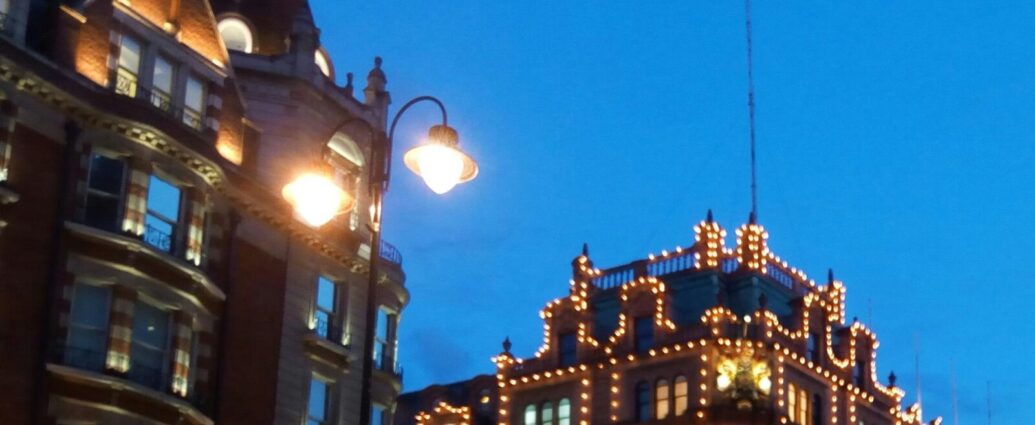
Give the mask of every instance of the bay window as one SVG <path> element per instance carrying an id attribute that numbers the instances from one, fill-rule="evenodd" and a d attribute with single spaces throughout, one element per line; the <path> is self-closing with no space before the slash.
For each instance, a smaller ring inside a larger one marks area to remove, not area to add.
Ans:
<path id="1" fill-rule="evenodd" d="M 149 180 L 147 203 L 147 213 L 145 219 L 145 242 L 165 252 L 172 253 L 178 230 L 182 201 L 182 189 L 159 177 L 152 175 Z"/>
<path id="2" fill-rule="evenodd" d="M 64 363 L 70 366 L 93 371 L 102 371 L 105 365 L 106 349 L 108 341 L 109 317 L 111 294 L 110 288 L 84 284 L 76 284 L 73 289 L 70 313 L 68 319 L 68 334 L 64 349 Z"/>
<path id="3" fill-rule="evenodd" d="M 130 351 L 130 358 L 132 362 L 128 372 L 129 379 L 154 389 L 164 389 L 169 360 L 168 356 L 170 337 L 170 314 L 157 307 L 145 302 L 138 302 L 135 307 L 133 315 L 132 340 Z"/>
<path id="4" fill-rule="evenodd" d="M 118 231 L 121 217 L 120 211 L 122 207 L 126 173 L 126 162 L 122 160 L 99 154 L 94 154 L 91 158 L 87 186 L 87 195 L 84 220 L 87 225 L 114 232 Z"/>

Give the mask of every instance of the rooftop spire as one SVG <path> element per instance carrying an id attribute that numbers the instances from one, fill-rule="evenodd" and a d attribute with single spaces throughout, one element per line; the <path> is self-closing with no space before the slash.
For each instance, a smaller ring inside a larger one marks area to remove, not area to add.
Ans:
<path id="1" fill-rule="evenodd" d="M 757 187 L 756 164 L 756 146 L 755 113 L 754 84 L 753 79 L 753 48 L 752 41 L 751 0 L 745 0 L 745 18 L 747 58 L 748 107 L 749 111 L 749 125 L 751 184 L 751 210 L 753 215 L 757 213 Z"/>
<path id="2" fill-rule="evenodd" d="M 587 257 L 589 256 L 589 252 L 588 243 L 583 242 L 582 253 L 582 255 Z"/>
<path id="3" fill-rule="evenodd" d="M 713 214 L 712 209 L 709 208 L 707 211 L 706 220 L 706 222 L 710 224 L 714 222 Z"/>

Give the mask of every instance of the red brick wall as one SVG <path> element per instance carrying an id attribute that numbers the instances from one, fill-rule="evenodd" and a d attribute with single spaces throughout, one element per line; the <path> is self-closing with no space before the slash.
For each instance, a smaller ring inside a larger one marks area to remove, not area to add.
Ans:
<path id="1" fill-rule="evenodd" d="M 45 316 L 46 292 L 52 267 L 53 239 L 60 171 L 63 163 L 62 150 L 58 144 L 35 132 L 19 125 L 14 132 L 11 162 L 11 174 L 7 185 L 17 191 L 21 198 L 19 202 L 5 206 L 1 213 L 10 224 L 0 233 L 0 347 L 0 395 L 0 423 L 7 424 L 29 423 L 29 416 L 34 394 L 38 391 L 37 374 L 41 365 L 41 337 L 48 321 Z"/>
<path id="2" fill-rule="evenodd" d="M 226 327 L 222 379 L 220 386 L 220 400 L 218 422 L 226 424 L 270 424 L 274 422 L 276 398 L 276 386 L 286 275 L 286 266 L 283 260 L 274 257 L 251 244 L 237 239 L 231 255 L 234 267 L 227 292 L 228 299 L 225 312 Z"/>

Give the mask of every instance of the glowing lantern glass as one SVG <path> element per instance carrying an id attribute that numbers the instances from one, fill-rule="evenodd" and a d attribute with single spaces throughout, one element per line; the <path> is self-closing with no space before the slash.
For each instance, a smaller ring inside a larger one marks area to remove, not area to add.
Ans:
<path id="1" fill-rule="evenodd" d="M 297 216 L 308 225 L 314 227 L 320 227 L 328 222 L 338 215 L 352 209 L 356 200 L 335 184 L 328 174 L 317 171 L 304 173 L 283 188 L 282 195 L 292 205 Z"/>
<path id="2" fill-rule="evenodd" d="M 444 194 L 460 183 L 472 180 L 478 174 L 478 166 L 472 159 L 458 148 L 459 138 L 457 132 L 450 127 L 443 125 L 437 125 L 429 129 L 428 136 L 424 143 L 408 151 L 404 156 L 404 162 L 409 169 L 421 177 L 430 189 L 438 194 Z"/>

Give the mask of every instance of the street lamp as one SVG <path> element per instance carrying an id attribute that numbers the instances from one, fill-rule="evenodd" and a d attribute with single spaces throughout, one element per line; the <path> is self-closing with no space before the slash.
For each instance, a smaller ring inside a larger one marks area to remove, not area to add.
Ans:
<path id="1" fill-rule="evenodd" d="M 358 118 L 348 118 L 335 128 L 332 136 L 348 126 L 356 124 L 362 126 L 370 133 L 372 141 L 369 177 L 371 200 L 371 242 L 364 339 L 363 372 L 363 389 L 361 399 L 361 425 L 371 425 L 371 384 L 377 305 L 378 268 L 381 246 L 381 224 L 383 197 L 388 188 L 391 169 L 391 157 L 395 130 L 400 118 L 412 105 L 427 101 L 437 105 L 441 113 L 442 123 L 431 127 L 424 142 L 406 152 L 403 159 L 407 168 L 419 175 L 434 193 L 444 194 L 460 183 L 472 180 L 478 173 L 477 163 L 459 149 L 459 136 L 455 129 L 448 126 L 446 110 L 442 102 L 432 96 L 419 96 L 405 103 L 392 120 L 387 134 L 377 130 L 366 121 Z M 355 200 L 332 181 L 324 165 L 302 174 L 283 188 L 283 196 L 291 204 L 299 218 L 314 228 L 321 226 L 335 217 L 355 207 Z"/>

